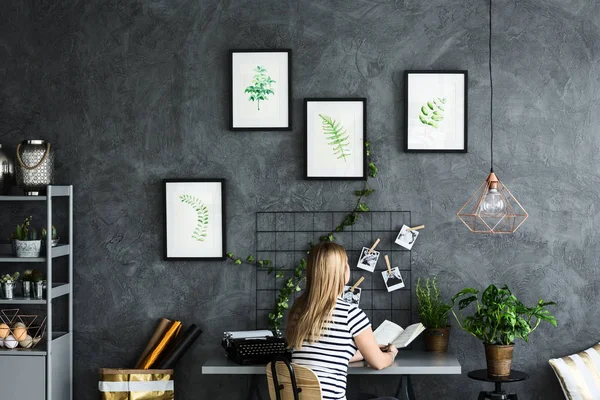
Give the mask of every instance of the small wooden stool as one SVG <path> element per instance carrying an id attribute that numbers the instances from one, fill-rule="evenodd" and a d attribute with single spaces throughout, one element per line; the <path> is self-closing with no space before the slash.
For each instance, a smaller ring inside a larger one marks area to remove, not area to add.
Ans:
<path id="1" fill-rule="evenodd" d="M 485 369 L 468 372 L 468 377 L 475 380 L 495 383 L 495 390 L 492 392 L 487 392 L 483 391 L 479 393 L 478 400 L 518 400 L 518 397 L 516 393 L 508 393 L 502 389 L 502 383 L 510 383 L 523 381 L 529 378 L 528 374 L 520 371 L 512 370 L 509 376 L 500 377 L 498 376 L 489 376 L 486 369 Z"/>

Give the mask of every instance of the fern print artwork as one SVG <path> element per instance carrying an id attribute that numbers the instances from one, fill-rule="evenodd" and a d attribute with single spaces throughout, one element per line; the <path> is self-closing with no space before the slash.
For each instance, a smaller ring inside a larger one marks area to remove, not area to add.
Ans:
<path id="1" fill-rule="evenodd" d="M 425 125 L 430 126 L 436 129 L 439 127 L 439 123 L 444 120 L 444 108 L 446 104 L 447 100 L 446 98 L 439 98 L 439 97 L 430 101 L 421 107 L 419 115 L 419 119 L 421 123 Z"/>
<path id="2" fill-rule="evenodd" d="M 273 84 L 277 82 L 272 79 L 267 73 L 267 69 L 259 65 L 253 70 L 255 74 L 252 81 L 252 84 L 245 89 L 244 93 L 249 94 L 249 101 L 253 102 L 256 101 L 258 111 L 260 111 L 260 102 L 265 101 L 269 99 L 268 95 L 274 95 Z"/>
<path id="3" fill-rule="evenodd" d="M 194 231 L 191 238 L 197 241 L 204 242 L 208 235 L 209 219 L 209 212 L 207 207 L 201 200 L 194 196 L 185 194 L 178 196 L 181 202 L 190 206 L 193 208 L 197 215 L 197 222 Z"/>
<path id="4" fill-rule="evenodd" d="M 346 130 L 341 123 L 328 116 L 322 114 L 318 114 L 322 121 L 322 128 L 328 142 L 327 144 L 331 146 L 334 154 L 337 159 L 342 159 L 346 162 L 347 157 L 351 156 L 351 151 L 350 147 L 349 136 L 346 132 Z"/>

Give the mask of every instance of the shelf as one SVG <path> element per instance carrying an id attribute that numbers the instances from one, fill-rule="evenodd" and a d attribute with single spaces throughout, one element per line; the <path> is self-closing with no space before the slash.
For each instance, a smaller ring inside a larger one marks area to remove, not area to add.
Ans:
<path id="1" fill-rule="evenodd" d="M 10 262 L 15 263 L 35 263 L 46 262 L 46 257 L 27 258 L 23 257 L 16 257 L 12 255 L 12 248 L 10 244 L 6 244 L 4 245 L 0 245 L 0 263 L 6 263 Z M 66 244 L 64 245 L 59 245 L 52 248 L 52 258 L 55 258 L 63 256 L 68 255 L 70 246 Z M 42 254 L 44 251 L 42 249 Z"/>
<path id="2" fill-rule="evenodd" d="M 45 339 L 41 339 L 43 341 L 34 348 L 29 349 L 21 348 L 12 349 L 0 348 L 0 357 L 5 356 L 46 356 L 47 354 Z M 53 337 L 52 341 L 54 342 L 63 338 L 69 334 L 68 332 L 53 332 Z"/>
<path id="3" fill-rule="evenodd" d="M 12 299 L 0 299 L 0 305 L 22 304 L 27 305 L 44 304 L 48 303 L 46 299 L 37 299 L 27 298 L 20 296 L 16 296 Z M 52 300 L 62 296 L 69 294 L 70 290 L 70 285 L 66 283 L 54 283 L 52 287 Z"/>
<path id="4" fill-rule="evenodd" d="M 2 195 L 4 196 L 0 196 L 0 201 L 46 201 L 48 197 L 44 196 L 20 196 Z"/>

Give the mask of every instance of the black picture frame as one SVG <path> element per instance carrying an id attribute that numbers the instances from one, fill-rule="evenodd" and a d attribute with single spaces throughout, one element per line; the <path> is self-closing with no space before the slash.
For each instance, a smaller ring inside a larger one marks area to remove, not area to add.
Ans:
<path id="1" fill-rule="evenodd" d="M 229 130 L 234 131 L 291 131 L 293 127 L 292 90 L 292 49 L 231 49 L 229 52 L 229 70 L 230 96 L 230 111 Z M 235 53 L 287 53 L 288 59 L 288 103 L 288 119 L 287 126 L 275 127 L 252 127 L 234 126 L 234 109 L 233 76 L 233 57 Z"/>
<path id="2" fill-rule="evenodd" d="M 163 236 L 163 260 L 168 261 L 221 261 L 227 258 L 226 251 L 227 253 L 226 210 L 226 203 L 225 199 L 226 193 L 226 180 L 221 178 L 182 178 L 180 179 L 163 179 L 162 183 L 163 187 L 163 208 L 164 218 L 163 223 L 164 227 Z M 221 211 L 222 221 L 221 225 L 222 237 L 222 247 L 221 251 L 222 255 L 217 257 L 168 257 L 168 228 L 167 207 L 167 185 L 170 183 L 221 183 Z"/>
<path id="3" fill-rule="evenodd" d="M 368 165 L 366 148 L 363 146 L 367 141 L 367 98 L 362 97 L 342 98 L 304 98 L 304 127 L 305 149 L 305 157 L 304 180 L 328 180 L 343 181 L 347 180 L 354 181 L 367 179 L 367 175 Z M 362 176 L 342 177 L 336 176 L 332 177 L 318 176 L 309 176 L 308 165 L 309 152 L 308 135 L 308 104 L 311 102 L 362 102 L 363 122 L 363 141 Z"/>
<path id="4" fill-rule="evenodd" d="M 404 77 L 405 91 L 404 102 L 405 100 L 404 125 L 404 151 L 410 153 L 468 153 L 468 70 L 405 70 Z M 418 149 L 408 148 L 409 138 L 409 83 L 410 75 L 415 75 L 418 74 L 457 74 L 464 75 L 464 144 L 462 149 Z"/>

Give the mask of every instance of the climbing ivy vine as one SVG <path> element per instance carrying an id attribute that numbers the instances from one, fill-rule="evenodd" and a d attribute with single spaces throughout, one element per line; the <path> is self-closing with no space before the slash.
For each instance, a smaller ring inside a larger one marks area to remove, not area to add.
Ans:
<path id="1" fill-rule="evenodd" d="M 306 257 L 302 258 L 296 266 L 293 275 L 286 280 L 282 271 L 277 271 L 271 260 L 257 260 L 252 254 L 244 259 L 237 257 L 233 252 L 227 254 L 228 259 L 236 265 L 247 264 L 255 265 L 269 274 L 275 273 L 275 278 L 282 281 L 273 311 L 268 315 L 268 323 L 270 328 L 276 335 L 280 335 L 285 312 L 291 307 L 290 298 L 294 292 L 298 292 L 302 290 L 301 285 L 305 280 L 304 272 L 307 265 Z M 362 189 L 353 191 L 357 199 L 355 206 L 333 230 L 319 238 L 319 242 L 335 242 L 335 233 L 343 231 L 357 222 L 361 213 L 370 211 L 365 199 L 376 191 L 369 186 L 369 179 L 376 177 L 379 171 L 377 167 L 372 160 L 372 155 L 370 142 L 366 141 L 365 145 L 368 167 L 368 174 L 367 178 L 364 182 Z M 313 243 L 307 243 L 307 255 L 313 247 Z"/>

